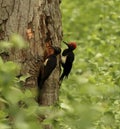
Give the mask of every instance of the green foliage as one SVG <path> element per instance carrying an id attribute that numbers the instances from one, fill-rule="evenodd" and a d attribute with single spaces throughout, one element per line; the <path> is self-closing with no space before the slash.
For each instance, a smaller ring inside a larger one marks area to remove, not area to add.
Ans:
<path id="1" fill-rule="evenodd" d="M 39 107 L 34 98 L 34 94 L 30 90 L 26 89 L 25 91 L 21 90 L 23 85 L 18 84 L 20 80 L 24 81 L 25 77 L 21 77 L 19 81 L 16 77 L 15 77 L 20 68 L 19 65 L 12 62 L 4 62 L 0 57 L 0 129 L 40 129 L 44 125 L 50 124 L 55 129 L 120 129 L 120 60 L 120 21 L 119 23 L 120 17 L 119 13 L 120 11 L 120 4 L 119 0 L 111 0 L 107 1 L 103 0 L 77 0 L 71 1 L 67 0 L 63 0 L 61 5 L 63 25 L 63 31 L 64 37 L 62 38 L 66 41 L 76 41 L 78 45 L 77 49 L 75 51 L 76 58 L 69 78 L 63 81 L 60 91 L 59 102 L 52 106 L 46 107 Z M 8 51 L 10 47 L 15 47 L 18 49 L 23 47 L 23 40 L 18 35 L 10 38 L 10 42 L 4 42 L 0 43 L 0 53 L 4 50 Z M 46 116 L 46 119 L 42 122 L 39 120 L 42 115 Z"/>
<path id="2" fill-rule="evenodd" d="M 10 36 L 9 42 L 5 41 L 0 41 L 0 53 L 4 52 L 8 52 L 10 48 L 20 49 L 24 49 L 28 47 L 28 43 L 25 42 L 21 36 L 17 34 L 14 34 Z"/>
<path id="3" fill-rule="evenodd" d="M 40 107 L 38 105 L 35 100 L 35 97 L 31 91 L 27 89 L 25 91 L 23 87 L 19 82 L 21 81 L 25 81 L 25 76 L 21 77 L 20 79 L 16 78 L 20 69 L 20 65 L 15 63 L 11 61 L 4 62 L 1 57 L 0 59 L 0 129 L 35 129 L 33 128 L 39 129 L 37 128 L 41 129 L 42 128 L 42 124 L 41 124 L 39 119 L 39 115 L 42 114 L 41 111 Z M 16 35 L 13 35 L 10 40 L 10 42 L 0 42 L 0 47 L 2 51 L 2 48 L 7 51 L 8 50 L 12 47 L 16 47 L 16 49 L 26 48 L 23 40 L 20 36 Z M 26 77 L 28 76 L 27 74 Z"/>
<path id="4" fill-rule="evenodd" d="M 102 1 L 95 0 L 89 1 L 91 0 L 73 0 L 75 1 L 63 0 L 61 7 L 63 17 L 63 35 L 64 35 L 63 39 L 67 41 L 76 41 L 78 45 L 77 49 L 75 51 L 76 58 L 74 64 L 73 68 L 70 75 L 68 79 L 64 80 L 61 87 L 60 94 L 60 106 L 62 114 L 59 118 L 58 122 L 59 128 L 70 129 L 119 129 L 120 125 L 120 110 L 119 112 L 120 104 L 120 44 L 120 32 L 119 34 L 120 28 L 120 24 L 119 20 L 120 16 L 119 14 L 120 10 L 120 5 L 119 0 L 111 0 L 107 1 L 101 0 Z"/>

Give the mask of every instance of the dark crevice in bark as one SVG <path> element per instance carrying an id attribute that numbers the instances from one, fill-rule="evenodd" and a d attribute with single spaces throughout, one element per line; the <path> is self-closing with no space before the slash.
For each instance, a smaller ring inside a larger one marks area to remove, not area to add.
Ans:
<path id="1" fill-rule="evenodd" d="M 2 7 L 3 4 L 3 0 L 2 0 L 1 5 L 2 8 L 3 6 Z"/>
<path id="2" fill-rule="evenodd" d="M 47 0 L 48 2 L 49 5 L 52 1 L 53 0 Z"/>
<path id="3" fill-rule="evenodd" d="M 41 39 L 45 39 L 46 35 L 45 33 L 46 33 L 45 25 L 44 21 L 45 17 L 42 13 L 40 16 L 39 24 L 40 22 L 40 30 L 43 38 Z"/>
<path id="4" fill-rule="evenodd" d="M 5 7 L 6 12 L 8 16 L 7 15 L 7 20 L 10 15 L 9 10 L 8 12 L 7 7 Z"/>
<path id="5" fill-rule="evenodd" d="M 13 4 L 11 10 L 12 8 L 11 14 L 11 16 L 15 8 L 15 0 L 13 0 Z"/>
<path id="6" fill-rule="evenodd" d="M 19 14 L 20 8 L 21 5 L 20 0 L 18 2 L 17 14 Z"/>
<path id="7" fill-rule="evenodd" d="M 29 19 L 30 10 L 31 4 L 31 0 L 29 0 L 29 5 L 27 6 L 29 6 L 28 10 L 28 14 L 27 19 L 28 17 L 28 22 L 30 22 Z"/>
<path id="8" fill-rule="evenodd" d="M 28 29 L 34 30 L 33 29 L 33 22 L 32 21 L 28 23 Z"/>
<path id="9" fill-rule="evenodd" d="M 7 19 L 5 20 L 3 20 L 1 25 L 0 23 L 0 40 L 4 40 L 5 36 L 6 28 Z"/>
<path id="10" fill-rule="evenodd" d="M 30 10 L 31 0 L 29 0 L 29 6 L 28 19 L 28 27 L 27 25 L 28 28 L 26 29 L 31 29 L 34 33 L 34 26 L 33 28 L 34 24 L 33 26 L 34 18 L 34 14 L 31 19 L 30 21 L 29 16 L 29 14 Z"/>
<path id="11" fill-rule="evenodd" d="M 46 34 L 46 39 L 45 40 L 47 41 L 51 41 L 51 35 L 49 29 L 48 32 Z"/>
<path id="12" fill-rule="evenodd" d="M 18 15 L 17 19 L 18 17 L 18 21 L 17 32 L 19 32 L 20 25 L 21 21 L 21 15 Z M 17 14 L 20 14 L 20 7 L 21 5 L 20 0 L 19 0 L 18 5 Z"/>
<path id="13" fill-rule="evenodd" d="M 2 29 L 2 25 L 0 25 L 0 40 L 4 40 L 5 34 L 4 30 Z"/>
<path id="14" fill-rule="evenodd" d="M 50 16 L 46 16 L 45 19 L 46 29 L 47 27 L 46 39 L 44 39 L 50 41 L 51 39 L 51 33 L 49 29 L 48 30 L 48 26 L 51 22 L 51 17 Z"/>
<path id="15" fill-rule="evenodd" d="M 51 23 L 51 17 L 50 16 L 46 16 L 45 20 L 46 26 L 49 26 L 47 25 Z"/>
<path id="16" fill-rule="evenodd" d="M 19 32 L 20 25 L 21 21 L 21 15 L 18 19 L 18 21 L 17 32 Z"/>

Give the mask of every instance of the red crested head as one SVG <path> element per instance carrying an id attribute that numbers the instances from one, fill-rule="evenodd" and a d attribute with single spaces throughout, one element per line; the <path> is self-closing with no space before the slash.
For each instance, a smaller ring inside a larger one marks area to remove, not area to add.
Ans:
<path id="1" fill-rule="evenodd" d="M 70 42 L 69 41 L 68 46 L 74 50 L 77 46 L 76 42 Z"/>
<path id="2" fill-rule="evenodd" d="M 68 43 L 64 41 L 62 42 L 67 45 L 70 50 L 74 50 L 77 46 L 76 42 L 70 42 Z"/>

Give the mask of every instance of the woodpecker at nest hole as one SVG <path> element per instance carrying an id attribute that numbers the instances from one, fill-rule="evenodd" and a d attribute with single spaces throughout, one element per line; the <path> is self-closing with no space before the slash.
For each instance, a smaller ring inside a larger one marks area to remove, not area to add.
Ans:
<path id="1" fill-rule="evenodd" d="M 57 64 L 57 54 L 58 56 L 61 52 L 61 49 L 58 47 L 54 46 L 50 45 L 52 46 L 49 46 L 49 56 L 47 57 L 46 58 L 43 64 L 43 68 L 40 72 L 38 78 L 38 87 L 40 91 L 43 87 L 44 83 L 49 77 L 52 72 L 55 68 Z"/>

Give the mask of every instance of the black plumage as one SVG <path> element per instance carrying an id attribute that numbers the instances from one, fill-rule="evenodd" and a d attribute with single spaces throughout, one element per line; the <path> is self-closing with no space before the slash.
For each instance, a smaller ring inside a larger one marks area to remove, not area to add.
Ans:
<path id="1" fill-rule="evenodd" d="M 57 55 L 60 54 L 61 50 L 59 47 L 52 47 L 54 51 L 54 53 L 48 56 L 44 62 L 44 65 L 39 74 L 38 79 L 38 88 L 41 89 L 42 89 L 44 84 L 45 80 L 47 80 L 52 72 L 55 68 L 57 64 Z"/>
<path id="2" fill-rule="evenodd" d="M 63 70 L 62 74 L 60 78 L 61 82 L 64 78 L 64 77 L 68 77 L 69 73 L 70 74 L 72 67 L 72 66 L 75 56 L 73 52 L 73 51 L 76 47 L 76 43 L 72 42 L 68 44 L 65 42 L 64 43 L 69 47 L 63 51 L 61 59 L 61 63 L 63 68 Z"/>
<path id="3" fill-rule="evenodd" d="M 47 80 L 50 75 L 55 68 L 57 64 L 57 60 L 55 55 L 51 55 L 45 60 L 43 69 L 41 70 L 42 72 L 41 71 L 38 77 L 38 85 L 39 89 L 42 89 L 43 85 L 45 81 L 46 80 Z"/>

